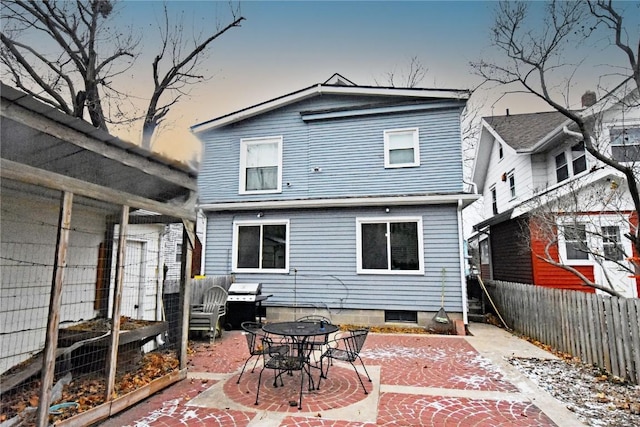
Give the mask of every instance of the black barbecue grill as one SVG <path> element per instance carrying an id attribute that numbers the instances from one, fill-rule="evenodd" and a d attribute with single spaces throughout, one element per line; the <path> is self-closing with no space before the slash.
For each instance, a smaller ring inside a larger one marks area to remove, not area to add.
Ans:
<path id="1" fill-rule="evenodd" d="M 261 291 L 262 287 L 261 283 L 232 283 L 228 290 L 227 307 L 227 312 L 225 322 L 225 328 L 228 330 L 236 330 L 241 329 L 241 323 L 245 321 L 250 321 L 255 322 L 258 315 L 262 316 L 262 301 L 267 299 L 272 295 L 262 295 Z"/>

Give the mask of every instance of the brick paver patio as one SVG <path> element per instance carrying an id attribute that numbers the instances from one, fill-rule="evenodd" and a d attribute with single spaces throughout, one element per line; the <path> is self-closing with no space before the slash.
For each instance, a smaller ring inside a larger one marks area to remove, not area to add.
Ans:
<path id="1" fill-rule="evenodd" d="M 250 363 L 239 384 L 235 384 L 248 353 L 246 343 L 241 331 L 228 331 L 213 343 L 194 343 L 188 366 L 190 378 L 173 385 L 115 417 L 102 423 L 102 427 L 193 426 L 287 426 L 332 427 L 409 426 L 541 426 L 555 426 L 554 422 L 539 408 L 521 394 L 516 386 L 508 381 L 498 367 L 480 355 L 463 337 L 405 334 L 370 334 L 361 355 L 374 381 L 370 383 L 363 377 L 369 394 L 364 394 L 353 368 L 348 364 L 332 366 L 328 380 L 323 380 L 320 390 L 307 391 L 305 382 L 302 411 L 288 402 L 297 399 L 300 381 L 299 373 L 285 377 L 285 387 L 272 388 L 273 372 L 267 371 L 263 374 L 259 405 L 254 405 L 259 369 L 252 373 Z"/>

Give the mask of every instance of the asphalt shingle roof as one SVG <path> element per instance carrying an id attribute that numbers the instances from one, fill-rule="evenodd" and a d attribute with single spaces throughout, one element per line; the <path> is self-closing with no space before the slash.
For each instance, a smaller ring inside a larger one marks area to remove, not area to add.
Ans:
<path id="1" fill-rule="evenodd" d="M 520 150 L 532 148 L 543 138 L 567 120 L 567 117 L 558 112 L 555 111 L 551 112 L 546 112 L 522 114 L 503 116 L 495 116 L 485 117 L 484 120 L 498 133 L 505 143 L 516 150 Z"/>

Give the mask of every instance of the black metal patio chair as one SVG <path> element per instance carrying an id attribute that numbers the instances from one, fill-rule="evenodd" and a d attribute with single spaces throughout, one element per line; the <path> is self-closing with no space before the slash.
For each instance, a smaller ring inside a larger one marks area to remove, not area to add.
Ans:
<path id="1" fill-rule="evenodd" d="M 264 364 L 259 376 L 255 405 L 259 405 L 259 396 L 261 385 L 262 372 L 266 369 L 274 370 L 274 379 L 273 386 L 278 388 L 278 377 L 280 380 L 280 385 L 285 386 L 282 377 L 286 372 L 290 374 L 294 371 L 300 371 L 300 389 L 298 403 L 298 409 L 302 409 L 302 393 L 304 385 L 304 374 L 307 363 L 307 356 L 298 348 L 293 348 L 285 354 L 278 350 L 279 345 L 274 345 L 270 339 L 263 339 L 263 345 L 265 349 L 264 357 Z M 291 342 L 291 346 L 298 346 L 296 342 Z M 309 385 L 311 388 L 311 378 L 309 378 Z"/>
<path id="2" fill-rule="evenodd" d="M 312 337 L 308 339 L 306 343 L 312 352 L 315 350 L 319 350 L 322 351 L 329 341 L 329 334 L 322 336 Z M 318 315 L 306 315 L 295 320 L 301 322 L 306 322 L 319 324 L 323 324 L 327 325 L 332 323 L 330 319 L 324 316 Z M 316 363 L 318 362 L 316 359 Z"/>
<path id="3" fill-rule="evenodd" d="M 244 330 L 250 355 L 245 362 L 237 382 L 238 385 L 248 363 L 252 358 L 256 358 L 254 365 L 251 371 L 253 373 L 261 357 L 262 357 L 270 351 L 278 352 L 284 355 L 289 351 L 289 346 L 284 344 L 274 344 L 273 342 L 262 329 L 262 324 L 257 322 L 246 321 L 241 323 L 241 328 Z M 265 347 L 262 340 L 268 340 L 272 345 Z"/>
<path id="4" fill-rule="evenodd" d="M 328 342 L 328 349 L 322 355 L 320 359 L 320 365 L 321 375 L 319 380 L 317 389 L 319 389 L 322 379 L 326 379 L 330 366 L 334 360 L 339 360 L 349 362 L 354 369 L 362 386 L 365 394 L 368 394 L 359 372 L 354 363 L 357 360 L 359 360 L 369 381 L 372 381 L 359 354 L 366 340 L 369 330 L 365 328 L 347 331 L 344 335 L 338 337 Z M 323 370 L 323 360 L 328 358 L 326 371 Z"/>

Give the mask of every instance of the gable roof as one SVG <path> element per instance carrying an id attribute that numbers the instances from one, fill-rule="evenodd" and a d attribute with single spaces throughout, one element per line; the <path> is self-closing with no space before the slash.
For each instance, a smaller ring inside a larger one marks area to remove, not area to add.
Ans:
<path id="1" fill-rule="evenodd" d="M 533 149 L 540 141 L 553 132 L 567 121 L 567 117 L 556 111 L 545 112 L 500 116 L 492 116 L 483 118 L 484 124 L 492 130 L 495 134 L 499 135 L 502 141 L 517 151 L 525 151 Z"/>
<path id="2" fill-rule="evenodd" d="M 370 86 L 358 86 L 337 73 L 324 83 L 319 83 L 249 107 L 194 125 L 189 129 L 195 134 L 227 125 L 301 101 L 305 99 L 321 95 L 353 95 L 407 98 L 439 99 L 446 100 L 468 100 L 470 94 L 469 90 L 451 89 L 405 88 Z M 330 84 L 329 81 L 334 81 L 338 84 Z"/>
<path id="3" fill-rule="evenodd" d="M 511 148 L 518 154 L 530 154 L 545 149 L 548 143 L 554 142 L 559 138 L 571 138 L 562 132 L 562 128 L 572 122 L 561 113 L 556 111 L 543 112 L 498 116 L 491 116 L 482 118 L 479 142 L 476 148 L 474 166 L 471 179 L 476 183 L 480 192 L 484 192 L 484 184 L 491 155 L 491 148 L 495 140 Z"/>

